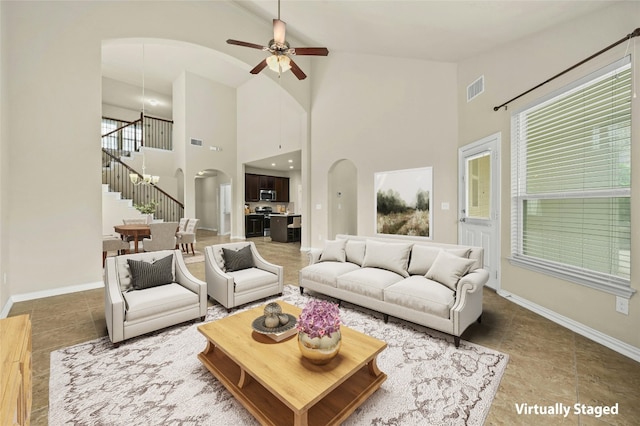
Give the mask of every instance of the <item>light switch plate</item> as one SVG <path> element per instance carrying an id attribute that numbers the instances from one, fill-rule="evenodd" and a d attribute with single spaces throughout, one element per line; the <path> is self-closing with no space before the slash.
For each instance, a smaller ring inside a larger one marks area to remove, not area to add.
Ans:
<path id="1" fill-rule="evenodd" d="M 448 202 L 442 202 L 441 205 L 441 209 L 444 210 L 449 210 L 450 207 Z"/>

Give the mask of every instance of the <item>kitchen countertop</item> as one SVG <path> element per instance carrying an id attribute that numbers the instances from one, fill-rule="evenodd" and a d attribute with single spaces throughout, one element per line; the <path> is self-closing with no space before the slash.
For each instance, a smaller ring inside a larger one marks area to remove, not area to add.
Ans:
<path id="1" fill-rule="evenodd" d="M 295 214 L 289 213 L 291 214 L 279 213 L 271 213 L 270 216 L 290 217 L 299 217 L 302 215 L 300 214 Z"/>

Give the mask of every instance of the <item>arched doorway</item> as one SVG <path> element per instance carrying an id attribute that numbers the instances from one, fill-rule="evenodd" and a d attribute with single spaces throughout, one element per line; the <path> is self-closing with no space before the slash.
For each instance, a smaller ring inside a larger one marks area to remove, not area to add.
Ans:
<path id="1" fill-rule="evenodd" d="M 333 164 L 328 173 L 328 188 L 329 194 L 328 199 L 329 209 L 328 238 L 335 238 L 335 234 L 348 234 L 357 235 L 357 170 L 354 164 L 350 160 L 342 159 Z"/>

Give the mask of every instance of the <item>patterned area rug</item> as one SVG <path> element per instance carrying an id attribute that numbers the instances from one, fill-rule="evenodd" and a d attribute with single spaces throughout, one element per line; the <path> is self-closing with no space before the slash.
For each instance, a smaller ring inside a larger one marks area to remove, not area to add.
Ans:
<path id="1" fill-rule="evenodd" d="M 51 352 L 49 411 L 49 424 L 116 425 L 250 425 L 259 424 L 210 373 L 196 357 L 205 347 L 205 339 L 196 329 L 199 324 L 187 324 L 126 341 L 117 348 L 113 348 L 107 337 Z M 464 341 L 455 349 L 452 337 L 392 318 L 386 325 L 379 314 L 345 303 L 340 309 L 343 322 L 350 327 L 388 342 L 388 347 L 378 356 L 378 367 L 389 376 L 380 389 L 348 418 L 344 425 L 481 425 L 485 420 L 508 361 L 505 354 Z M 306 293 L 301 296 L 296 286 L 285 286 L 284 295 L 280 299 L 301 307 L 312 297 Z M 227 316 L 226 310 L 217 304 L 209 309 L 206 322 Z M 262 301 L 248 308 L 267 303 Z"/>

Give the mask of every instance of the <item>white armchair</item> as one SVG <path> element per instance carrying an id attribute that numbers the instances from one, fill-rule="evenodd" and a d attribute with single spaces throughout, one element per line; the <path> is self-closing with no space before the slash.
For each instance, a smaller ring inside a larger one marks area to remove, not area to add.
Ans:
<path id="1" fill-rule="evenodd" d="M 117 346 L 121 341 L 183 322 L 199 318 L 204 321 L 207 310 L 207 288 L 206 283 L 194 277 L 186 267 L 180 250 L 167 250 L 145 253 L 140 253 L 107 258 L 104 277 L 105 285 L 105 317 L 110 340 Z M 132 269 L 128 260 L 137 261 Z M 169 256 L 170 260 L 164 261 Z"/>
<path id="2" fill-rule="evenodd" d="M 208 295 L 224 306 L 228 312 L 233 308 L 250 302 L 278 294 L 283 294 L 283 267 L 267 262 L 258 252 L 253 242 L 239 242 L 214 245 L 205 247 L 205 273 L 207 284 L 207 291 Z"/>

